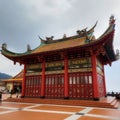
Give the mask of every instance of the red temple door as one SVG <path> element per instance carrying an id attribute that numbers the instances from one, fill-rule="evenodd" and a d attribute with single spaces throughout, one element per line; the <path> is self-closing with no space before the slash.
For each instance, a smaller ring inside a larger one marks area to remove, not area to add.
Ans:
<path id="1" fill-rule="evenodd" d="M 26 79 L 26 89 L 25 96 L 35 97 L 39 97 L 40 95 L 41 90 L 40 92 L 41 88 L 40 90 L 41 87 L 41 76 L 27 76 Z"/>
<path id="2" fill-rule="evenodd" d="M 63 98 L 64 96 L 64 75 L 59 75 L 61 74 L 57 75 L 59 74 L 55 75 L 46 75 L 45 90 L 45 97 L 52 98 Z"/>
<path id="3" fill-rule="evenodd" d="M 75 98 L 88 99 L 92 98 L 93 95 L 92 90 L 92 78 L 91 73 L 72 73 L 70 74 L 69 75 L 69 97 L 71 98 Z"/>

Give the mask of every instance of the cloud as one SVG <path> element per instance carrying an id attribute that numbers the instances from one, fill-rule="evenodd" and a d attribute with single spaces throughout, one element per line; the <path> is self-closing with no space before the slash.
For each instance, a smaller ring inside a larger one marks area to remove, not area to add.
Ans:
<path id="1" fill-rule="evenodd" d="M 114 40 L 114 48 L 116 49 L 120 49 L 119 32 L 120 34 L 120 17 L 119 13 L 120 9 L 119 4 L 120 6 L 120 0 L 99 0 L 101 1 L 95 0 L 10 0 L 0 0 L 0 45 L 5 42 L 8 44 L 8 49 L 15 52 L 25 52 L 27 44 L 31 44 L 30 45 L 32 49 L 38 46 L 40 43 L 38 36 L 39 34 L 43 39 L 47 36 L 52 36 L 52 35 L 56 38 L 54 39 L 61 38 L 65 32 L 68 36 L 76 34 L 76 30 L 81 29 L 88 27 L 88 29 L 90 28 L 98 21 L 97 27 L 95 29 L 95 36 L 98 37 L 105 31 L 108 26 L 109 22 L 109 18 L 111 14 L 114 14 L 116 19 L 116 28 Z M 4 58 L 0 56 L 0 58 L 3 62 L 5 60 L 7 64 L 4 63 L 0 63 L 1 68 L 0 69 L 1 73 L 3 70 L 12 74 L 16 71 L 12 69 L 14 65 L 11 61 L 8 62 L 7 58 Z M 116 69 L 119 70 L 119 68 L 117 65 Z M 17 67 L 20 65 L 16 65 L 16 69 L 17 71 Z M 115 64 L 119 64 L 119 61 L 118 63 Z M 6 67 L 9 66 L 8 68 Z"/>
<path id="2" fill-rule="evenodd" d="M 6 73 L 13 76 L 17 74 L 23 69 L 23 65 L 20 66 L 19 64 L 14 65 L 14 64 L 11 60 L 7 59 L 2 55 L 0 53 L 0 62 L 1 60 L 0 65 L 0 72 L 5 73 Z"/>

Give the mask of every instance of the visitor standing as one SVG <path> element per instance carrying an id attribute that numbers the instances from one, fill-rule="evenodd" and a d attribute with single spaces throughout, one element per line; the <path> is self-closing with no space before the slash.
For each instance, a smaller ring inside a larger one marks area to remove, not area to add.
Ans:
<path id="1" fill-rule="evenodd" d="M 2 100 L 2 92 L 0 90 L 0 103 Z"/>

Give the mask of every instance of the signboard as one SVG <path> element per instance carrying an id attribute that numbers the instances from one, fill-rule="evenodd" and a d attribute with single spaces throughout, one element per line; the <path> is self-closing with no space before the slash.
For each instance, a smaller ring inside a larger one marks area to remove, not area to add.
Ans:
<path id="1" fill-rule="evenodd" d="M 27 65 L 27 69 L 37 69 L 42 68 L 42 64 L 38 63 L 40 64 L 33 64 Z"/>
<path id="2" fill-rule="evenodd" d="M 77 59 L 73 59 L 69 60 L 69 69 L 72 69 L 77 68 L 75 69 L 84 68 L 90 68 L 91 66 L 91 59 L 89 58 L 81 58 Z"/>
<path id="3" fill-rule="evenodd" d="M 47 62 L 46 64 L 46 68 L 49 67 L 54 67 L 63 66 L 64 64 L 64 62 L 62 61 L 56 61 L 52 62 Z"/>

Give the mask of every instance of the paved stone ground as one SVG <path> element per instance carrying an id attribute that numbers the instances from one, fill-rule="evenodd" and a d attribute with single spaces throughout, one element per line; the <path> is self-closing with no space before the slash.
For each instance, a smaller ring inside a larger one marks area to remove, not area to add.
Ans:
<path id="1" fill-rule="evenodd" d="M 120 120 L 120 109 L 113 109 L 95 108 L 91 107 L 73 106 L 58 105 L 42 104 L 37 104 L 25 103 L 1 102 L 0 105 L 0 120 Z"/>
<path id="2" fill-rule="evenodd" d="M 26 103 L 20 103 L 10 102 L 6 102 L 2 101 L 0 104 L 0 120 L 120 120 L 120 109 L 115 109 L 97 108 L 92 107 L 74 106 L 58 105 L 44 104 Z M 11 95 L 5 95 L 4 93 L 3 98 L 3 100 L 10 96 Z M 13 97 L 16 97 L 16 95 L 13 95 Z"/>

